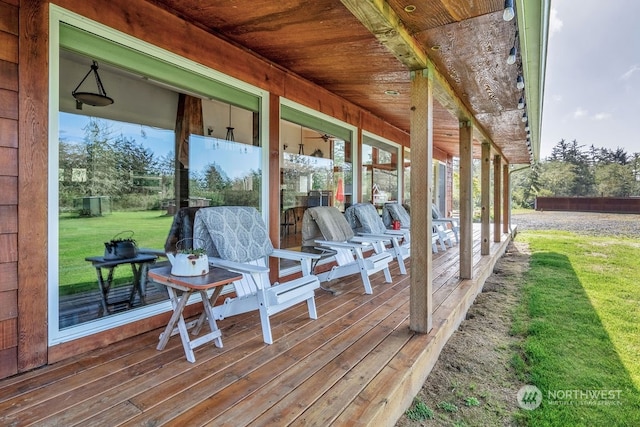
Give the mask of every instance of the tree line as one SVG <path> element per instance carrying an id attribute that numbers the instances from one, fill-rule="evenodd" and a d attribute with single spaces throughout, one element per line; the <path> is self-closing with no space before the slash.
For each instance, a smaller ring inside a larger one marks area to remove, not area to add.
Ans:
<path id="1" fill-rule="evenodd" d="M 580 145 L 576 139 L 570 142 L 563 139 L 553 147 L 550 156 L 533 166 L 525 172 L 514 174 L 512 182 L 514 206 L 525 207 L 533 207 L 536 197 L 635 197 L 640 196 L 640 152 L 630 154 L 621 148 L 611 149 Z"/>

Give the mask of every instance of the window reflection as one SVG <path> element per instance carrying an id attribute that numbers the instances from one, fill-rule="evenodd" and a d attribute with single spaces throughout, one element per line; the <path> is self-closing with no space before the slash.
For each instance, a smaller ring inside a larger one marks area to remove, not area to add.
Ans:
<path id="1" fill-rule="evenodd" d="M 363 157 L 362 173 L 363 179 L 362 188 L 363 200 L 371 202 L 381 211 L 384 203 L 398 200 L 398 149 L 393 146 L 373 139 L 365 136 L 362 147 Z"/>
<path id="2" fill-rule="evenodd" d="M 252 206 L 260 209 L 260 196 L 262 176 L 261 167 L 261 151 L 260 147 L 218 138 L 195 135 L 191 135 L 189 141 L 190 148 L 189 193 L 192 203 L 201 206 Z"/>
<path id="3" fill-rule="evenodd" d="M 166 201 L 173 198 L 174 162 L 174 131 L 154 128 L 148 126 L 61 112 L 58 117 L 60 129 L 58 183 L 59 195 L 58 250 L 59 262 L 58 275 L 59 315 L 60 329 L 86 322 L 127 309 L 139 307 L 143 304 L 140 294 L 131 295 L 133 274 L 130 264 L 99 271 L 85 258 L 106 255 L 105 243 L 113 239 L 131 237 L 139 246 L 162 248 L 171 222 L 171 217 L 166 215 Z M 166 292 L 151 286 L 144 290 L 147 304 L 167 299 Z M 103 280 L 112 284 L 106 299 L 109 306 L 105 309 L 98 285 L 98 272 L 103 274 Z"/>
<path id="4" fill-rule="evenodd" d="M 280 176 L 280 196 L 281 248 L 299 248 L 301 243 L 301 230 L 303 213 L 307 208 L 317 206 L 333 206 L 343 211 L 353 202 L 353 174 L 351 158 L 351 143 L 342 139 L 282 120 L 281 123 L 283 147 Z"/>

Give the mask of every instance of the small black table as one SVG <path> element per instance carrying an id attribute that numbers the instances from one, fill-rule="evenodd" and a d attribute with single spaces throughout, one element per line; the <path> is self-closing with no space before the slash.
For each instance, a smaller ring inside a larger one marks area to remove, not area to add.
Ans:
<path id="1" fill-rule="evenodd" d="M 119 304 L 126 303 L 126 308 L 130 308 L 133 304 L 136 293 L 138 294 L 142 305 L 146 304 L 144 290 L 146 286 L 147 272 L 150 264 L 153 264 L 158 256 L 147 254 L 139 254 L 133 258 L 111 259 L 106 259 L 102 256 L 87 257 L 85 260 L 92 263 L 92 266 L 95 267 L 102 300 L 102 308 L 105 313 L 112 313 L 108 306 L 115 306 Z M 133 275 L 132 288 L 128 300 L 123 300 L 109 302 L 108 295 L 112 285 L 114 271 L 116 267 L 124 264 L 130 264 L 132 269 Z M 105 281 L 102 270 L 103 268 L 108 270 L 108 274 Z"/>

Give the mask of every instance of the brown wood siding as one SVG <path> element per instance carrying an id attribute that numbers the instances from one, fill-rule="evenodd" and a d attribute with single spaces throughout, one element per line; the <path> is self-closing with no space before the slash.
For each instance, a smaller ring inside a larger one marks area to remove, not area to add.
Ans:
<path id="1" fill-rule="evenodd" d="M 18 185 L 18 58 L 19 9 L 15 5 L 0 0 L 0 378 L 18 373 L 18 305 L 17 301 L 18 279 L 17 269 L 18 249 L 18 224 L 17 219 Z"/>

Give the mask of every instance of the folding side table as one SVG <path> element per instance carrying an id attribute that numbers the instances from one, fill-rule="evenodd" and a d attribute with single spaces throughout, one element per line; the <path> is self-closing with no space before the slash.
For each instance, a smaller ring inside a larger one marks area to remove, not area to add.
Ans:
<path id="1" fill-rule="evenodd" d="M 149 269 L 148 275 L 151 280 L 166 286 L 173 309 L 173 314 L 163 333 L 160 335 L 157 350 L 163 350 L 171 336 L 179 333 L 187 360 L 193 363 L 195 359 L 193 349 L 207 342 L 214 341 L 217 347 L 222 347 L 221 332 L 218 328 L 213 315 L 212 308 L 225 285 L 241 279 L 243 275 L 222 268 L 212 267 L 206 275 L 188 277 L 171 275 L 171 266 Z M 183 316 L 183 311 L 190 297 L 194 293 L 200 294 L 204 312 L 197 321 L 186 323 Z M 205 318 L 209 321 L 210 332 L 191 341 L 188 329 L 194 327 L 193 334 L 197 335 L 204 322 Z M 208 297 L 207 290 L 214 288 L 212 296 Z"/>

